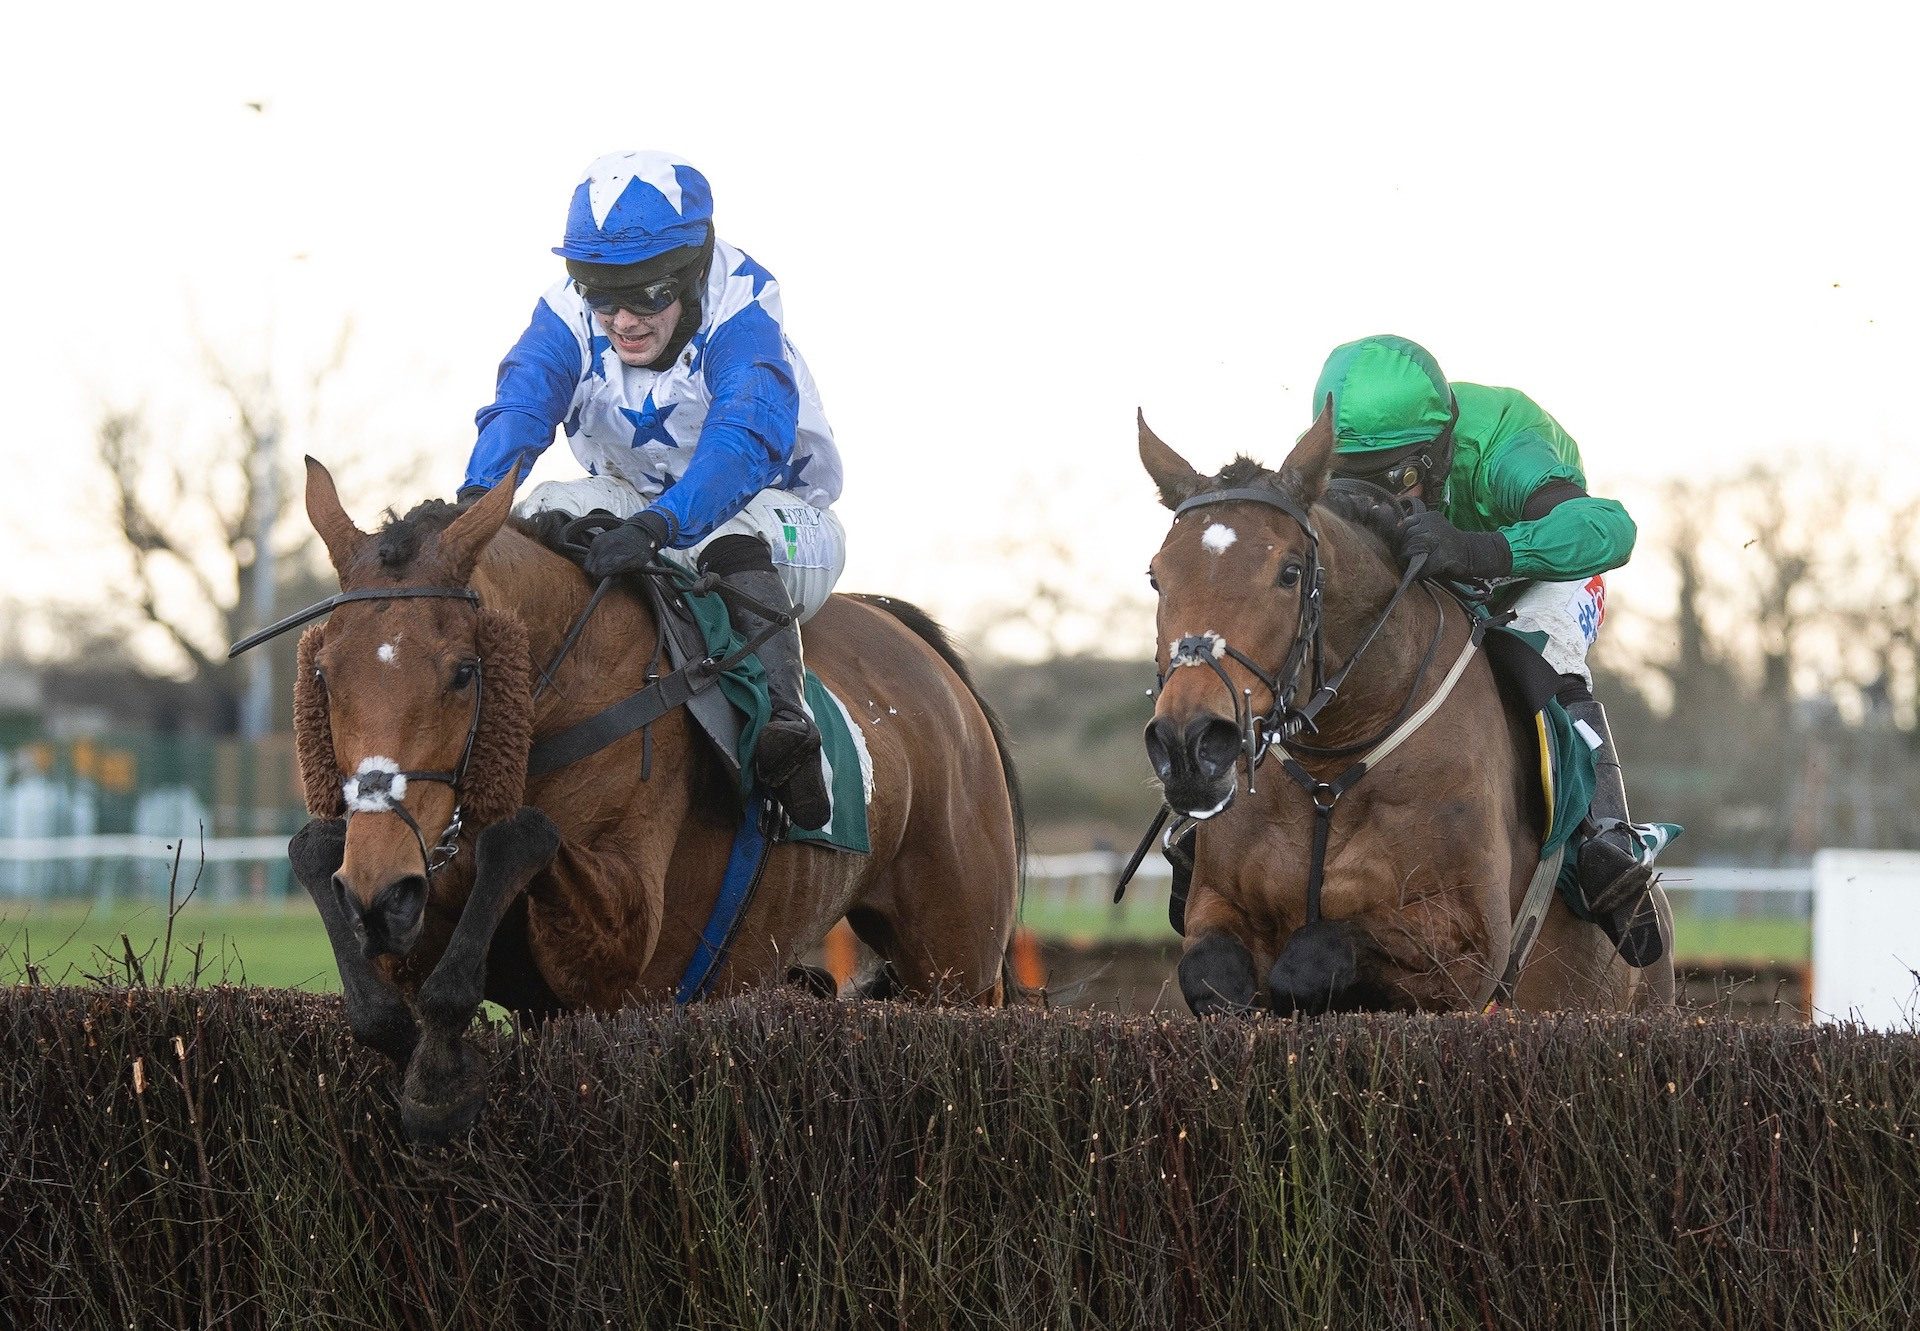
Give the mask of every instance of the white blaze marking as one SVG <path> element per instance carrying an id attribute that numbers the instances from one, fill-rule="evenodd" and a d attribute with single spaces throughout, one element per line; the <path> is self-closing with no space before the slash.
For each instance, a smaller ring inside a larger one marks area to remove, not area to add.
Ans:
<path id="1" fill-rule="evenodd" d="M 1214 523 L 1205 530 L 1201 539 L 1204 547 L 1216 555 L 1222 553 L 1237 541 L 1237 534 L 1233 529 L 1222 524 Z"/>
<path id="2" fill-rule="evenodd" d="M 377 650 L 376 654 L 379 661 L 386 664 L 394 664 L 397 654 L 394 645 L 390 643 L 383 643 Z"/>

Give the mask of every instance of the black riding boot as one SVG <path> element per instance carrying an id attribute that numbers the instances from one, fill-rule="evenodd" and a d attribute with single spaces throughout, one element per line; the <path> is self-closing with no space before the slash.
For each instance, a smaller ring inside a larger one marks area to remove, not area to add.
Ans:
<path id="1" fill-rule="evenodd" d="M 1579 851 L 1576 880 L 1589 914 L 1613 942 L 1623 959 L 1633 967 L 1645 967 L 1661 959 L 1667 948 L 1652 893 L 1653 873 L 1631 824 L 1621 767 L 1602 705 L 1588 696 L 1566 701 L 1567 712 L 1575 722 L 1584 722 L 1604 743 L 1595 752 L 1595 788 Z"/>
<path id="2" fill-rule="evenodd" d="M 822 738 L 802 704 L 804 672 L 799 625 L 793 623 L 772 633 L 755 651 L 767 676 L 772 714 L 754 749 L 755 776 L 778 799 L 794 826 L 816 831 L 829 821 L 831 806 L 820 759 Z M 724 584 L 776 610 L 791 612 L 791 603 L 764 541 L 754 535 L 725 536 L 709 545 L 700 558 L 701 569 L 718 575 Z M 748 640 L 758 635 L 767 621 L 746 606 L 729 603 L 735 629 Z"/>

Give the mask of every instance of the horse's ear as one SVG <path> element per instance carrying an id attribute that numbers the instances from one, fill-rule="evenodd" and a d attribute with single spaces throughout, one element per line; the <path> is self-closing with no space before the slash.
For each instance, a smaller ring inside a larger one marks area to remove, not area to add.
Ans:
<path id="1" fill-rule="evenodd" d="M 306 507 L 310 522 L 323 540 L 337 575 L 344 579 L 357 553 L 368 535 L 356 527 L 341 504 L 333 478 L 325 466 L 311 456 L 306 456 Z"/>
<path id="2" fill-rule="evenodd" d="M 1177 508 L 1179 504 L 1199 491 L 1206 479 L 1156 435 L 1146 423 L 1143 411 L 1138 411 L 1137 417 L 1140 458 L 1147 472 L 1158 488 L 1162 502 L 1167 508 Z"/>
<path id="3" fill-rule="evenodd" d="M 515 471 L 496 484 L 486 495 L 474 502 L 445 529 L 438 541 L 438 554 L 451 565 L 453 574 L 463 583 L 469 578 L 481 552 L 500 530 L 509 514 L 518 477 Z"/>
<path id="4" fill-rule="evenodd" d="M 1309 506 L 1324 494 L 1330 475 L 1334 447 L 1333 399 L 1330 393 L 1310 428 L 1299 440 L 1278 472 L 1278 486 Z"/>

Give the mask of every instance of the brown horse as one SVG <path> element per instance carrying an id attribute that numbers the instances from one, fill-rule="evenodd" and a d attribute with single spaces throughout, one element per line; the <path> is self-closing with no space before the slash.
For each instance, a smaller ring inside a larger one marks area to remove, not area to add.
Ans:
<path id="1" fill-rule="evenodd" d="M 370 535 L 353 526 L 324 467 L 308 459 L 307 508 L 344 588 L 329 620 L 303 637 L 296 721 L 310 808 L 317 816 L 289 847 L 295 873 L 319 907 L 338 960 L 353 1033 L 403 1066 L 402 1117 L 412 1136 L 441 1140 L 474 1120 L 485 1093 L 480 1057 L 462 1038 L 483 996 L 519 1012 L 602 1011 L 671 994 L 716 904 L 742 801 L 683 707 L 584 759 L 528 779 L 528 746 L 641 690 L 655 657 L 658 627 L 641 597 L 605 595 L 543 692 L 529 685 L 586 607 L 593 589 L 579 568 L 509 520 L 510 482 L 463 509 L 432 501 Z M 1020 876 L 1018 793 L 997 726 L 938 627 L 899 602 L 835 596 L 807 625 L 808 661 L 853 717 L 872 759 L 869 855 L 777 843 L 715 973 L 714 992 L 734 991 L 779 977 L 842 916 L 891 965 L 890 981 L 911 994 L 1000 1003 Z"/>
<path id="2" fill-rule="evenodd" d="M 1201 475 L 1139 421 L 1140 457 L 1176 519 L 1149 571 L 1159 592 L 1157 664 L 1164 681 L 1146 743 L 1170 809 L 1201 820 L 1187 906 L 1180 986 L 1196 1014 L 1269 1006 L 1281 1011 L 1472 1008 L 1485 1001 L 1506 962 L 1515 917 L 1537 864 L 1546 815 L 1529 720 L 1504 704 L 1485 654 L 1471 650 L 1469 614 L 1450 597 L 1404 586 L 1394 555 L 1373 529 L 1325 502 L 1335 436 L 1324 412 L 1275 474 L 1242 457 L 1214 478 Z M 1618 1008 L 1672 1003 L 1671 964 L 1636 972 L 1623 963 L 1599 928 L 1580 921 L 1556 898 L 1513 995 L 1517 1006 Z M 1353 662 L 1337 693 L 1313 703 L 1315 731 L 1303 737 L 1263 730 L 1254 718 L 1298 717 L 1324 661 L 1326 679 Z M 1336 789 L 1338 779 L 1410 717 L 1415 728 L 1348 787 Z M 1308 883 L 1317 829 L 1324 835 L 1323 881 L 1311 910 Z"/>

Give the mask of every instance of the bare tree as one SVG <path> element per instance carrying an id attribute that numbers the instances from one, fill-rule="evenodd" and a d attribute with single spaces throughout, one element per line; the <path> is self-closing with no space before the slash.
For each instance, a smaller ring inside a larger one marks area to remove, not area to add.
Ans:
<path id="1" fill-rule="evenodd" d="M 226 646 L 257 625 L 263 606 L 247 593 L 260 571 L 291 597 L 312 598 L 319 590 L 313 535 L 295 516 L 301 491 L 288 441 L 317 435 L 327 387 L 346 359 L 351 329 L 343 325 L 327 359 L 287 392 L 265 373 L 245 374 L 211 351 L 206 352 L 208 379 L 229 409 L 233 428 L 187 446 L 159 442 L 145 410 L 113 406 L 102 413 L 95 433 L 96 454 L 109 482 L 110 525 L 126 555 L 128 577 L 109 581 L 107 617 L 123 631 L 156 630 L 177 655 L 182 671 L 237 703 L 244 680 L 225 656 Z M 412 478 L 387 466 L 389 483 L 396 488 Z"/>

